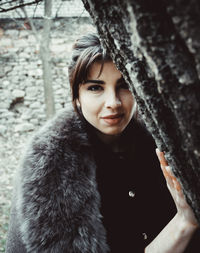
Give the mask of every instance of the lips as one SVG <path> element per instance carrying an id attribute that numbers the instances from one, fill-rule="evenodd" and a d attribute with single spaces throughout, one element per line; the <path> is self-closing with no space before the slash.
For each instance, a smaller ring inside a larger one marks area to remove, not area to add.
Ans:
<path id="1" fill-rule="evenodd" d="M 114 115 L 110 115 L 102 117 L 104 119 L 114 119 L 119 118 L 123 116 L 123 114 L 112 114 Z"/>
<path id="2" fill-rule="evenodd" d="M 102 118 L 107 125 L 115 125 L 119 123 L 120 123 L 120 122 L 122 119 L 124 115 L 125 114 L 112 114 L 114 115 L 109 115 L 102 117 Z"/>

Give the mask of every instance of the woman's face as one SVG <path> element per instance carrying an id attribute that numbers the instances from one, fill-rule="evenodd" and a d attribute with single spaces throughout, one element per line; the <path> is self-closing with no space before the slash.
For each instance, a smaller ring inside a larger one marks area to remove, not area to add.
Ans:
<path id="1" fill-rule="evenodd" d="M 79 86 L 79 98 L 77 102 L 80 103 L 82 113 L 86 120 L 93 126 L 102 133 L 108 135 L 117 135 L 121 133 L 126 127 L 130 121 L 133 115 L 134 109 L 134 99 L 132 94 L 124 80 L 121 73 L 115 66 L 113 62 L 109 61 L 104 63 L 103 69 L 101 75 L 99 76 L 100 71 L 101 67 L 101 63 L 97 62 L 93 63 L 90 68 L 88 75 L 87 81 Z"/>

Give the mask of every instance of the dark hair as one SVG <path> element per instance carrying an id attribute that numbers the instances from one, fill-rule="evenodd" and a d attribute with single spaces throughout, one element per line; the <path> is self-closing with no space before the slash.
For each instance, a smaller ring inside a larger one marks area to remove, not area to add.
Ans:
<path id="1" fill-rule="evenodd" d="M 99 38 L 97 34 L 95 33 L 91 33 L 86 35 L 85 35 L 77 40 L 74 45 L 73 48 L 71 61 L 68 68 L 69 79 L 72 97 L 72 102 L 75 110 L 78 112 L 76 101 L 79 95 L 79 85 L 87 80 L 89 69 L 92 64 L 92 63 L 100 61 L 102 64 L 101 69 L 99 74 L 100 76 L 103 66 L 104 62 L 112 60 L 106 51 L 102 46 Z"/>

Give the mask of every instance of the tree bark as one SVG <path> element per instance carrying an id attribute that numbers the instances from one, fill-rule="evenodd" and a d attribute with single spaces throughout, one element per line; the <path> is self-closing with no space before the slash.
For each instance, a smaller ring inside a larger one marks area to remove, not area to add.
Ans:
<path id="1" fill-rule="evenodd" d="M 82 0 L 86 8 L 90 14 L 97 28 L 103 44 L 109 52 L 113 60 L 130 85 L 139 107 L 139 111 L 147 127 L 153 136 L 159 149 L 165 151 L 167 159 L 175 174 L 183 186 L 184 193 L 188 202 L 191 206 L 200 223 L 200 104 L 200 34 L 199 30 L 200 24 L 200 4 L 198 0 L 192 0 L 188 2 L 181 0 L 162 1 L 160 0 L 149 1 L 141 0 L 104 0 L 100 1 L 96 0 Z"/>
<path id="2" fill-rule="evenodd" d="M 44 88 L 45 102 L 46 110 L 46 114 L 47 118 L 51 118 L 55 113 L 55 107 L 53 91 L 52 84 L 52 79 L 51 62 L 49 45 L 50 41 L 50 32 L 52 17 L 51 13 L 52 11 L 52 0 L 45 0 L 44 22 L 42 38 L 41 37 L 40 48 L 40 53 L 42 61 L 43 72 Z"/>

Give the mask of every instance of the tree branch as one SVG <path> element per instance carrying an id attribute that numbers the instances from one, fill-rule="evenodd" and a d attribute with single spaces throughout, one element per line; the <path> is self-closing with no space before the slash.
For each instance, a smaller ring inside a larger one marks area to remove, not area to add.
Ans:
<path id="1" fill-rule="evenodd" d="M 38 3 L 44 1 L 42 0 L 36 0 L 34 1 L 29 3 L 25 3 L 21 4 L 8 8 L 4 8 L 0 7 L 0 14 L 2 12 L 6 12 L 17 9 L 18 8 L 22 8 L 22 7 Z M 7 3 L 3 3 L 6 4 L 11 2 L 5 2 Z"/>

